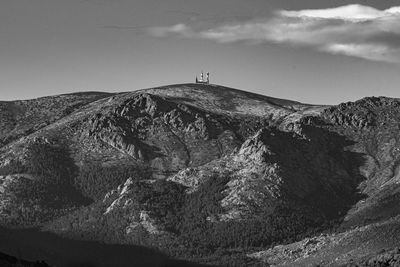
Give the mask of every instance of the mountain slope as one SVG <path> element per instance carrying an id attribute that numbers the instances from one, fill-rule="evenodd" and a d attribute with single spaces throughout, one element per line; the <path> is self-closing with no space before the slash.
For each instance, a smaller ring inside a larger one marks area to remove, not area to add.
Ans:
<path id="1" fill-rule="evenodd" d="M 383 225 L 398 214 L 400 149 L 398 135 L 400 112 L 400 100 L 381 97 L 364 99 L 335 106 L 320 106 L 273 98 L 215 85 L 180 84 L 109 95 L 97 93 L 59 96 L 25 102 L 35 120 L 24 121 L 21 114 L 27 114 L 16 108 L 18 102 L 3 103 L 5 112 L 1 117 L 3 142 L 0 152 L 1 197 L 0 216 L 3 222 L 10 222 L 10 213 L 1 211 L 13 210 L 12 219 L 22 221 L 29 217 L 25 225 L 35 224 L 66 237 L 127 244 L 137 244 L 156 247 L 174 256 L 209 263 L 242 266 L 246 264 L 255 265 L 255 258 L 268 262 L 264 256 L 249 257 L 245 254 L 278 244 L 294 242 L 327 231 L 331 233 L 342 232 L 352 237 L 352 227 L 368 227 L 372 223 Z M 58 204 L 41 217 L 39 211 L 49 207 L 41 204 L 47 195 L 58 196 Z M 379 253 L 379 249 L 390 249 L 392 245 L 383 247 L 377 245 L 367 248 L 360 257 Z M 27 184 L 32 184 L 45 193 L 25 192 Z M 275 263 L 291 264 L 299 258 L 289 258 Z M 39 196 L 33 202 L 28 199 L 31 194 Z M 365 239 L 376 239 L 376 235 L 370 234 Z M 305 263 L 318 263 L 319 257 L 314 260 Z"/>
<path id="2" fill-rule="evenodd" d="M 57 113 L 51 119 L 55 122 L 32 133 L 28 132 L 24 135 L 28 139 L 20 139 L 1 150 L 7 153 L 11 145 L 14 153 L 21 146 L 37 137 L 62 140 L 68 140 L 73 151 L 76 162 L 85 160 L 106 162 L 125 161 L 142 161 L 156 173 L 165 176 L 184 167 L 201 165 L 228 153 L 247 136 L 253 132 L 257 124 L 273 123 L 279 124 L 288 116 L 297 113 L 302 113 L 320 109 L 320 107 L 314 107 L 294 102 L 275 99 L 216 86 L 194 85 L 189 84 L 151 89 L 121 94 L 91 102 L 82 108 L 60 118 Z M 190 101 L 185 100 L 187 95 L 191 96 Z"/>
<path id="3" fill-rule="evenodd" d="M 69 94 L 57 96 L 45 97 L 31 100 L 13 101 L 6 102 L 2 101 L 0 103 L 0 122 L 2 126 L 0 130 L 0 147 L 16 139 L 30 134 L 54 122 L 91 102 L 111 95 L 112 94 L 93 92 L 89 92 L 84 94 Z"/>
<path id="4" fill-rule="evenodd" d="M 348 266 L 397 266 L 396 253 L 389 251 L 398 245 L 399 206 L 398 205 L 400 185 L 398 173 L 399 165 L 399 152 L 398 133 L 400 114 L 400 100 L 381 97 L 363 98 L 353 103 L 346 103 L 326 109 L 319 118 L 318 124 L 328 128 L 351 141 L 353 145 L 347 148 L 363 156 L 360 164 L 352 167 L 359 169 L 362 179 L 356 188 L 361 197 L 346 213 L 336 233 L 303 240 L 286 246 L 277 246 L 269 250 L 260 252 L 251 256 L 278 266 L 308 266 L 314 264 L 334 266 L 350 264 Z"/>

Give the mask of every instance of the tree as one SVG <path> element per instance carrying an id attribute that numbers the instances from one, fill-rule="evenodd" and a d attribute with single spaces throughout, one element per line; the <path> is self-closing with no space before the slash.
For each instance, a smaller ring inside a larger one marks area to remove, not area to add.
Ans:
<path id="1" fill-rule="evenodd" d="M 29 173 L 36 175 L 46 184 L 53 184 L 61 186 L 65 185 L 69 186 L 73 184 L 74 177 L 77 175 L 78 171 L 73 159 L 71 158 L 69 149 L 61 145 L 54 145 L 46 143 L 33 143 L 28 148 L 27 163 L 27 168 Z"/>

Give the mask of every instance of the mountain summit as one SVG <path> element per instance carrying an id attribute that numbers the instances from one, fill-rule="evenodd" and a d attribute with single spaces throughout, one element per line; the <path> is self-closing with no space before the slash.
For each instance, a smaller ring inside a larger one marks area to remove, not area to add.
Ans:
<path id="1" fill-rule="evenodd" d="M 392 255 L 399 236 L 386 232 L 398 233 L 398 209 L 400 147 L 397 134 L 400 118 L 400 100 L 382 97 L 371 97 L 334 106 L 312 105 L 260 95 L 212 84 L 179 84 L 128 92 L 111 94 L 94 92 L 54 96 L 22 101 L 0 102 L 0 221 L 4 227 L 38 227 L 68 238 L 154 247 L 172 256 L 214 265 L 241 266 L 263 264 L 308 266 L 312 264 L 335 265 L 351 262 L 361 265 L 385 250 Z"/>

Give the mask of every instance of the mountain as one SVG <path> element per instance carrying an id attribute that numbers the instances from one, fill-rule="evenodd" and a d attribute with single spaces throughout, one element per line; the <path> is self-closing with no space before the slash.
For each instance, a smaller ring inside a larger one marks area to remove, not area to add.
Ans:
<path id="1" fill-rule="evenodd" d="M 179 84 L 128 92 L 111 94 L 94 92 L 55 96 L 23 101 L 0 102 L 0 205 L 0 221 L 3 227 L 35 227 L 68 238 L 156 248 L 172 257 L 213 265 L 232 266 L 298 265 L 308 266 L 314 264 L 331 265 L 364 264 L 385 259 L 395 264 L 399 216 L 400 147 L 398 134 L 400 117 L 400 100 L 383 97 L 371 97 L 334 106 L 312 105 L 264 96 L 216 85 L 196 84 Z"/>

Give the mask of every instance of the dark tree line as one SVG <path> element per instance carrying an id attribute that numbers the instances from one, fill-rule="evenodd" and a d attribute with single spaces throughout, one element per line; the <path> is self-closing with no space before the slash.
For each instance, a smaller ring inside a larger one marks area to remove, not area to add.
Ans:
<path id="1" fill-rule="evenodd" d="M 10 185 L 7 193 L 13 200 L 11 204 L 13 207 L 9 216 L 9 220 L 22 225 L 37 224 L 41 222 L 46 221 L 63 214 L 74 207 L 89 203 L 74 186 L 73 181 L 78 172 L 78 168 L 75 166 L 74 161 L 71 157 L 68 147 L 60 144 L 38 143 L 32 143 L 27 146 L 26 151 L 26 156 L 24 161 L 15 160 L 0 169 L 0 175 L 21 174 L 29 174 L 26 178 L 20 179 Z"/>
<path id="2" fill-rule="evenodd" d="M 21 199 L 27 198 L 39 200 L 39 204 L 51 207 L 59 207 L 72 200 L 78 202 L 83 200 L 79 193 L 73 186 L 73 178 L 77 175 L 78 171 L 73 159 L 71 158 L 69 149 L 65 146 L 46 143 L 32 143 L 27 148 L 26 158 L 23 162 L 14 160 L 4 167 L 0 168 L 0 175 L 19 174 L 31 174 L 30 180 L 25 180 L 23 185 L 16 184 L 13 189 L 14 194 Z"/>
<path id="3" fill-rule="evenodd" d="M 85 162 L 79 169 L 79 173 L 75 177 L 74 185 L 87 197 L 93 200 L 99 200 L 103 198 L 106 193 L 116 188 L 120 185 L 124 183 L 129 177 L 136 179 L 144 179 L 149 176 L 148 171 L 142 169 L 136 166 L 130 165 L 126 165 L 104 166 L 102 164 L 95 162 Z"/>

